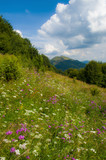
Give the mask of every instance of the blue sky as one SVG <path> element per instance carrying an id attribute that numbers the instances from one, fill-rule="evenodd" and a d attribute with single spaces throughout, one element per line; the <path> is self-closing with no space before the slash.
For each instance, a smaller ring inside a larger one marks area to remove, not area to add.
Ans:
<path id="1" fill-rule="evenodd" d="M 90 60 L 94 59 L 94 60 L 106 62 L 106 0 L 2 0 L 0 3 L 0 14 L 10 22 L 15 30 L 20 33 L 24 37 L 29 38 L 34 46 L 38 49 L 41 54 L 45 54 L 50 58 L 57 56 L 63 55 L 72 58 L 80 60 Z"/>

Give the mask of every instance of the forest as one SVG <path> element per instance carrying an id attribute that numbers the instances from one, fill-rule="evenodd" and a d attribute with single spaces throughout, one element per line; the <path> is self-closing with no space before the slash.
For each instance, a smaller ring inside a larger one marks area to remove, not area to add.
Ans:
<path id="1" fill-rule="evenodd" d="M 94 84 L 98 86 L 106 88 L 106 63 L 98 62 L 97 62 L 93 60 L 91 61 L 87 64 L 86 64 L 85 68 L 79 69 L 80 70 L 76 69 L 73 69 L 71 68 L 67 70 L 63 73 L 66 73 L 64 74 L 72 78 L 76 78 L 76 79 L 80 80 L 89 84 Z"/>

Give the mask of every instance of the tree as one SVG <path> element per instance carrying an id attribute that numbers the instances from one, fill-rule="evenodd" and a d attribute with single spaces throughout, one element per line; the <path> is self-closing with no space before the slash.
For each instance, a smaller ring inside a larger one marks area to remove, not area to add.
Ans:
<path id="1" fill-rule="evenodd" d="M 99 62 L 94 61 L 90 61 L 86 66 L 85 68 L 85 72 L 86 82 L 90 84 L 93 84 L 100 85 L 102 81 L 103 77 L 103 75 L 101 69 L 101 64 L 97 63 Z"/>

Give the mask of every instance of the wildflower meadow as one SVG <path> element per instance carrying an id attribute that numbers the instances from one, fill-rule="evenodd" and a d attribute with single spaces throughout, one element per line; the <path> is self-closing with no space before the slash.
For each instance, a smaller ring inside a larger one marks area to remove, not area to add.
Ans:
<path id="1" fill-rule="evenodd" d="M 16 80 L 12 80 L 8 82 L 1 81 L 0 84 L 0 150 L 0 156 L 1 160 L 28 160 L 26 159 L 35 160 L 106 160 L 105 143 L 105 139 L 106 125 L 105 116 L 106 112 L 105 108 L 106 104 L 106 89 L 100 88 L 96 86 L 87 84 L 83 82 L 76 80 L 48 71 L 44 73 L 40 72 L 39 73 L 35 70 L 23 69 L 22 77 Z M 92 94 L 92 89 L 97 91 Z"/>

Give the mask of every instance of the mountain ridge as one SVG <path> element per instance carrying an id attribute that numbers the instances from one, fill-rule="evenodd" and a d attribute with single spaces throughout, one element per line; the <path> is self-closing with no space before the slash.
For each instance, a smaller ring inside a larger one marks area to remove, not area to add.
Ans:
<path id="1" fill-rule="evenodd" d="M 83 68 L 86 66 L 86 63 L 84 63 L 80 61 L 76 60 L 63 56 L 57 56 L 55 57 L 50 60 L 51 64 L 55 66 L 56 68 L 61 70 L 64 71 L 70 68 L 78 69 Z"/>

